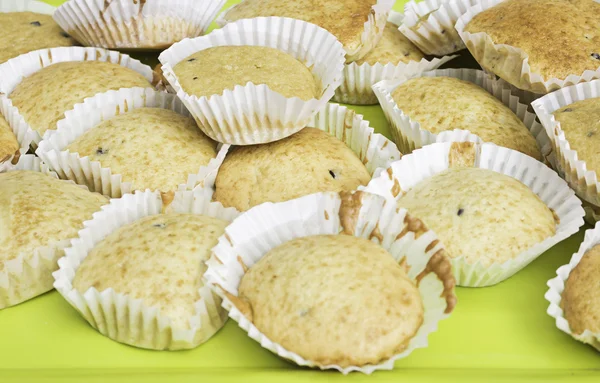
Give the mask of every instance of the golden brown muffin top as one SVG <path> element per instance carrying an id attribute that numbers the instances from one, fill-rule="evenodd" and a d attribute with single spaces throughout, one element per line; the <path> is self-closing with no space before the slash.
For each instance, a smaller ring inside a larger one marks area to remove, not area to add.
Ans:
<path id="1" fill-rule="evenodd" d="M 19 150 L 20 146 L 15 135 L 6 120 L 0 114 L 0 163 L 6 160 L 16 153 Z"/>
<path id="2" fill-rule="evenodd" d="M 401 267 L 385 249 L 369 240 L 346 235 L 320 235 L 294 239 L 271 250 L 244 274 L 239 287 L 239 297 L 250 306 L 250 319 L 258 329 L 273 341 L 309 360 L 322 365 L 334 364 L 344 367 L 355 365 L 377 364 L 404 350 L 423 322 L 424 308 L 418 288 Z"/>
<path id="3" fill-rule="evenodd" d="M 274 48 L 259 46 L 221 46 L 199 51 L 178 63 L 173 69 L 184 91 L 198 97 L 216 95 L 222 95 L 224 90 L 233 90 L 236 85 L 244 86 L 250 82 L 256 85 L 265 84 L 272 90 L 279 93 L 288 98 L 297 97 L 306 100 L 320 97 L 321 91 L 321 85 L 306 66 L 289 54 Z"/>
<path id="4" fill-rule="evenodd" d="M 420 61 L 426 56 L 408 39 L 399 31 L 397 25 L 387 21 L 387 23 L 382 36 L 378 44 L 366 56 L 354 62 L 358 65 L 365 63 L 372 65 L 379 63 L 384 65 L 390 63 L 396 65 L 401 62 L 406 63 L 410 61 Z"/>
<path id="5" fill-rule="evenodd" d="M 194 305 L 200 298 L 199 290 L 203 285 L 201 277 L 207 268 L 204 262 L 210 257 L 212 247 L 216 245 L 228 222 L 207 216 L 188 214 L 160 214 L 146 217 L 118 229 L 96 245 L 78 268 L 73 279 L 73 287 L 82 294 L 92 287 L 96 288 L 99 292 L 112 288 L 115 292 L 129 296 L 135 299 L 142 299 L 145 305 L 160 308 L 162 315 L 170 318 L 173 328 L 190 329 L 189 319 L 197 313 Z"/>
<path id="6" fill-rule="evenodd" d="M 337 37 L 347 51 L 355 51 L 361 44 L 361 36 L 364 31 L 364 25 L 367 21 L 377 0 L 297 0 L 291 1 L 269 0 L 245 0 L 226 13 L 226 20 L 231 21 L 250 18 L 271 16 L 288 17 L 305 21 L 322 27 Z"/>
<path id="7" fill-rule="evenodd" d="M 422 129 L 438 134 L 444 131 L 458 129 L 468 130 L 481 138 L 485 142 L 489 142 L 521 152 L 541 161 L 541 155 L 535 138 L 519 118 L 506 106 L 499 100 L 482 88 L 470 82 L 450 77 L 419 77 L 408 81 L 396 88 L 392 94 L 393 99 L 401 110 L 414 121 L 419 122 Z"/>
<path id="8" fill-rule="evenodd" d="M 343 142 L 325 132 L 315 128 L 305 128 L 299 132 L 282 140 L 260 145 L 237 147 L 228 153 L 218 173 L 215 184 L 216 189 L 213 198 L 227 207 L 234 207 L 242 212 L 265 202 L 282 202 L 317 192 L 332 191 L 350 191 L 368 183 L 371 177 L 365 166 L 353 151 Z"/>
<path id="9" fill-rule="evenodd" d="M 36 50 L 48 48 L 73 46 L 78 45 L 76 41 L 60 28 L 53 19 L 51 15 L 40 14 L 31 12 L 14 12 L 10 13 L 0 13 L 0 21 L 3 31 L 0 35 L 0 64 L 19 55 Z"/>
<path id="10" fill-rule="evenodd" d="M 544 79 L 556 78 L 563 79 L 572 74 L 580 75 L 587 70 L 597 70 L 600 66 L 600 4 L 593 0 L 507 0 L 475 16 L 465 27 L 465 31 L 472 33 L 486 32 L 495 44 L 505 44 L 522 49 L 528 56 L 532 72 L 541 74 Z"/>
<path id="11" fill-rule="evenodd" d="M 600 246 L 597 245 L 586 252 L 578 264 L 571 272 L 565 284 L 565 288 L 562 296 L 561 305 L 564 311 L 565 316 L 573 333 L 578 335 L 583 333 L 586 330 L 596 333 L 600 333 Z"/>
<path id="12" fill-rule="evenodd" d="M 142 74 L 121 65 L 102 61 L 84 61 L 82 62 L 62 62 L 48 66 L 25 78 L 18 84 L 9 96 L 13 103 L 28 124 L 42 136 L 48 130 L 56 129 L 56 123 L 63 118 L 65 112 L 72 109 L 75 104 L 83 102 L 87 98 L 111 90 L 117 90 L 121 88 L 142 87 L 153 87 L 150 83 Z"/>
<path id="13" fill-rule="evenodd" d="M 553 113 L 555 120 L 559 122 L 571 149 L 577 151 L 578 159 L 586 162 L 587 170 L 600 172 L 600 98 L 593 98 L 577 102 L 559 109 Z"/>
<path id="14" fill-rule="evenodd" d="M 88 156 L 90 161 L 99 161 L 102 167 L 109 167 L 113 174 L 121 174 L 124 182 L 132 182 L 132 190 L 159 190 L 163 192 L 175 191 L 179 185 L 186 182 L 189 175 L 198 173 L 200 167 L 208 165 L 209 161 L 216 157 L 216 143 L 204 135 L 197 126 L 193 118 L 184 116 L 168 109 L 152 108 L 139 108 L 124 114 L 113 117 L 90 129 L 64 149 L 78 153 L 82 157 Z"/>

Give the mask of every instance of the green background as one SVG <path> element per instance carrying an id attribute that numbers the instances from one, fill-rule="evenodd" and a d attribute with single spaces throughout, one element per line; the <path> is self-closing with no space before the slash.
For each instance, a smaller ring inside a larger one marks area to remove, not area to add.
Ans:
<path id="1" fill-rule="evenodd" d="M 397 362 L 394 371 L 379 371 L 370 376 L 355 374 L 344 376 L 336 372 L 324 372 L 300 368 L 280 359 L 249 338 L 232 320 L 207 343 L 191 351 L 165 352 L 141 350 L 114 342 L 98 333 L 55 291 L 20 305 L 0 311 L 0 382 L 24 381 L 80 382 L 128 381 L 151 382 L 190 381 L 217 382 L 238 380 L 260 382 L 329 381 L 364 381 L 445 382 L 450 381 L 473 382 L 517 381 L 524 379 L 542 382 L 559 380 L 600 382 L 600 355 L 592 348 L 577 342 L 556 328 L 553 319 L 546 314 L 547 303 L 544 298 L 547 280 L 551 279 L 560 265 L 567 263 L 583 237 L 583 231 L 544 254 L 517 275 L 497 286 L 486 288 L 457 288 L 459 304 L 449 319 L 441 322 L 438 331 L 430 336 L 428 348 L 416 350 L 408 357 Z M 365 116 L 380 133 L 388 134 L 387 124 L 379 107 L 354 107 Z M 394 8 L 401 11 L 405 1 L 399 1 Z M 47 0 L 55 6 L 62 0 Z M 145 57 L 146 62 L 156 59 Z"/>

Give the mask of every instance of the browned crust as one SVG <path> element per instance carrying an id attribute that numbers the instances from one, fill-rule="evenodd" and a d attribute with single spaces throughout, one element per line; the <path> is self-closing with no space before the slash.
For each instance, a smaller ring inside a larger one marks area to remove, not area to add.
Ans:
<path id="1" fill-rule="evenodd" d="M 441 297 L 445 298 L 447 305 L 444 313 L 448 314 L 452 312 L 457 303 L 457 298 L 454 292 L 454 290 L 456 283 L 452 270 L 452 265 L 450 260 L 445 251 L 446 250 L 441 249 L 432 256 L 428 262 L 424 270 L 416 277 L 417 286 L 423 278 L 430 273 L 434 273 L 443 284 L 444 288 Z"/>
<path id="2" fill-rule="evenodd" d="M 361 191 L 354 192 L 341 192 L 339 193 L 341 201 L 339 212 L 340 223 L 343 230 L 343 234 L 354 235 L 360 211 L 362 207 L 362 198 L 365 193 Z"/>
<path id="3" fill-rule="evenodd" d="M 475 167 L 476 152 L 476 148 L 475 143 L 469 142 L 455 142 L 451 144 L 448 156 L 449 168 L 460 167 Z"/>
<path id="4" fill-rule="evenodd" d="M 163 214 L 173 201 L 175 196 L 175 192 L 174 191 L 171 191 L 167 192 L 161 192 L 161 197 L 163 205 L 162 208 L 162 213 L 163 211 Z"/>
<path id="5" fill-rule="evenodd" d="M 231 302 L 242 314 L 245 318 L 251 322 L 253 322 L 253 312 L 252 307 L 248 301 L 242 297 L 239 297 L 231 294 L 224 289 L 220 285 L 216 285 L 217 288 L 221 289 L 224 294 Z"/>

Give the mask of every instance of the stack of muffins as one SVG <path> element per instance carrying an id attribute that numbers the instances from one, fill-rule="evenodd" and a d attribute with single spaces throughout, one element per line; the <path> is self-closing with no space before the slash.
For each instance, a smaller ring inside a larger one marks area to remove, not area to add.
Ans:
<path id="1" fill-rule="evenodd" d="M 115 1 L 69 0 L 55 11 L 40 2 L 15 0 L 0 13 L 12 25 L 0 61 L 0 197 L 0 239 L 8 249 L 0 259 L 0 309 L 16 305 L 54 288 L 98 331 L 116 341 L 143 348 L 177 350 L 197 347 L 215 334 L 230 316 L 265 348 L 300 365 L 350 372 L 393 368 L 394 362 L 427 345 L 427 337 L 456 306 L 455 286 L 487 287 L 508 279 L 554 245 L 580 230 L 586 211 L 590 219 L 600 216 L 600 193 L 594 167 L 597 103 L 600 87 L 599 37 L 600 5 L 592 0 L 431 0 L 406 5 L 406 16 L 392 11 L 392 0 L 338 0 L 308 1 L 244 0 L 219 14 L 220 28 L 205 34 L 225 1 Z M 550 282 L 549 300 L 559 328 L 598 348 L 600 333 L 598 275 L 599 228 L 589 234 L 566 271 Z M 392 129 L 393 142 L 378 133 L 356 112 L 331 100 L 358 105 L 380 104 Z M 437 69 L 466 47 L 483 69 Z M 159 71 L 111 48 L 161 52 Z M 529 14 L 564 20 L 567 32 L 555 33 L 547 19 Z"/>

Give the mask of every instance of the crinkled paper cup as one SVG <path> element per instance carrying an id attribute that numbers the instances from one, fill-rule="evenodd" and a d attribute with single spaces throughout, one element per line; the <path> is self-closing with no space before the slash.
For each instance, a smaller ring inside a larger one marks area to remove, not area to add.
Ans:
<path id="1" fill-rule="evenodd" d="M 586 82 L 600 77 L 600 67 L 596 70 L 588 70 L 581 74 L 571 74 L 565 79 L 552 78 L 546 79 L 539 73 L 533 72 L 528 62 L 529 58 L 525 52 L 519 48 L 504 44 L 496 44 L 489 35 L 483 32 L 474 33 L 466 32 L 465 28 L 476 15 L 506 0 L 479 0 L 462 15 L 455 24 L 456 30 L 475 59 L 488 72 L 494 73 L 516 87 L 536 94 L 545 94 L 561 88 L 582 82 Z"/>
<path id="2" fill-rule="evenodd" d="M 59 270 L 54 273 L 54 287 L 90 324 L 102 334 L 118 342 L 142 348 L 161 350 L 173 350 L 193 348 L 206 341 L 224 325 L 227 315 L 220 307 L 220 300 L 207 285 L 199 289 L 200 298 L 195 304 L 195 315 L 190 318 L 190 329 L 172 327 L 170 318 L 163 316 L 158 308 L 146 306 L 141 299 L 119 293 L 110 288 L 100 292 L 93 287 L 84 292 L 77 291 L 71 284 L 80 265 L 94 247 L 114 231 L 147 216 L 160 214 L 164 212 L 200 214 L 230 221 L 238 215 L 237 210 L 230 208 L 225 208 L 219 203 L 210 202 L 210 195 L 204 190 L 200 189 L 195 192 L 189 191 L 178 192 L 170 205 L 164 207 L 160 193 L 148 191 L 129 194 L 120 199 L 114 199 L 99 212 L 94 214 L 93 219 L 84 223 L 84 228 L 65 251 L 65 256 L 58 261 Z"/>
<path id="3" fill-rule="evenodd" d="M 368 172 L 373 175 L 378 168 L 386 168 L 392 163 L 400 159 L 402 155 L 398 150 L 395 144 L 384 136 L 378 133 L 371 127 L 369 121 L 363 119 L 364 117 L 353 110 L 338 104 L 328 103 L 320 112 L 316 114 L 312 120 L 307 126 L 313 128 L 317 128 L 341 140 L 355 153 L 365 166 Z M 216 177 L 212 177 L 204 182 L 204 187 L 214 190 Z M 188 183 L 186 188 L 190 189 L 196 186 L 194 183 Z"/>
<path id="4" fill-rule="evenodd" d="M 536 121 L 536 115 L 528 110 L 528 106 L 520 101 L 519 97 L 513 94 L 507 83 L 500 79 L 496 80 L 481 70 L 469 69 L 444 69 L 414 75 L 409 78 L 389 81 L 383 81 L 374 85 L 373 89 L 379 100 L 385 115 L 391 126 L 392 135 L 402 153 L 409 153 L 416 149 L 438 142 L 462 142 L 466 141 L 479 143 L 483 142 L 481 138 L 467 130 L 455 129 L 435 134 L 421 128 L 420 123 L 413 120 L 400 109 L 392 97 L 393 92 L 402 84 L 413 78 L 422 77 L 451 77 L 470 82 L 484 89 L 495 97 L 511 110 L 524 124 L 535 138 L 544 159 L 552 153 L 552 145 L 544 129 Z"/>
<path id="5" fill-rule="evenodd" d="M 396 65 L 389 63 L 385 64 L 377 63 L 373 65 L 366 63 L 359 65 L 353 62 L 345 65 L 343 73 L 343 80 L 339 88 L 336 89 L 333 101 L 356 105 L 370 105 L 377 104 L 378 100 L 373 91 L 372 86 L 378 82 L 385 80 L 397 79 L 409 75 L 436 69 L 457 56 L 445 56 L 440 58 L 433 58 L 430 60 L 424 58 L 420 61 L 410 61 L 407 63 L 401 62 Z M 401 13 L 392 11 L 389 16 L 388 21 L 398 26 L 402 24 L 404 17 Z"/>
<path id="6" fill-rule="evenodd" d="M 376 46 L 383 32 L 388 15 L 396 0 L 376 0 L 375 4 L 372 5 L 370 13 L 367 20 L 364 24 L 364 29 L 361 35 L 361 42 L 356 46 L 348 47 L 344 47 L 346 54 L 346 59 L 348 63 L 360 59 Z M 235 5 L 219 15 L 219 17 L 215 20 L 218 25 L 222 27 L 232 22 L 227 17 L 228 13 L 237 6 Z"/>
<path id="7" fill-rule="evenodd" d="M 0 309 L 16 305 L 51 290 L 53 286 L 52 272 L 57 269 L 57 261 L 63 254 L 63 249 L 69 245 L 69 239 L 49 242 L 46 246 L 35 248 L 32 253 L 21 253 L 15 258 L 5 262 L 0 271 Z M 16 165 L 8 163 L 0 164 L 0 173 L 7 172 L 25 170 L 43 173 L 51 177 L 58 178 L 56 174 L 50 171 L 47 166 L 43 164 L 39 158 L 33 155 L 22 155 Z"/>
<path id="8" fill-rule="evenodd" d="M 2 0 L 0 3 L 0 13 L 19 12 L 31 12 L 43 14 L 52 15 L 56 9 L 56 8 L 42 1 L 32 0 Z"/>
<path id="9" fill-rule="evenodd" d="M 163 49 L 180 40 L 190 37 L 196 37 L 204 34 L 213 20 L 224 4 L 226 0 L 113 0 L 109 1 L 83 0 L 70 0 L 61 5 L 56 11 L 53 16 L 56 22 L 79 42 L 86 46 L 116 49 L 139 49 L 154 50 Z"/>
<path id="10" fill-rule="evenodd" d="M 115 174 L 109 167 L 102 167 L 100 161 L 90 161 L 89 157 L 81 157 L 79 153 L 67 151 L 66 147 L 78 138 L 104 121 L 136 109 L 146 107 L 168 109 L 185 116 L 190 116 L 188 111 L 179 99 L 174 95 L 162 92 L 158 92 L 150 88 L 125 88 L 118 91 L 109 91 L 86 99 L 83 103 L 75 105 L 73 110 L 67 111 L 64 119 L 58 122 L 57 130 L 46 133 L 43 139 L 39 144 L 36 154 L 56 172 L 60 178 L 71 180 L 81 185 L 85 185 L 91 190 L 113 198 L 119 198 L 123 195 L 133 191 L 131 182 L 122 179 L 121 174 Z M 185 184 L 203 185 L 206 180 L 212 185 L 218 169 L 226 155 L 230 145 L 222 145 L 215 158 L 206 165 L 200 167 L 197 173 L 189 175 L 188 179 L 181 179 L 180 188 L 185 188 Z M 163 190 L 163 194 L 172 195 L 175 191 Z"/>
<path id="11" fill-rule="evenodd" d="M 458 34 L 455 28 L 456 21 L 472 6 L 478 2 L 478 0 L 428 0 L 417 3 L 412 0 L 405 5 L 405 18 L 404 22 L 400 27 L 400 31 L 420 49 L 424 53 L 430 55 L 441 56 L 453 53 L 466 48 L 461 38 Z"/>
<path id="12" fill-rule="evenodd" d="M 456 302 L 453 291 L 454 283 L 449 263 L 442 246 L 434 233 L 426 228 L 419 220 L 409 216 L 405 209 L 397 209 L 393 200 L 387 201 L 378 196 L 362 192 L 348 193 L 318 193 L 278 204 L 266 203 L 256 207 L 241 216 L 230 225 L 213 250 L 204 278 L 223 299 L 223 306 L 228 310 L 230 315 L 250 337 L 272 352 L 301 366 L 316 367 L 323 369 L 335 369 L 344 373 L 358 371 L 369 374 L 376 370 L 392 369 L 396 360 L 406 357 L 416 348 L 427 347 L 427 336 L 437 329 L 437 323 L 451 312 Z M 244 274 L 270 250 L 292 239 L 313 235 L 340 234 L 342 230 L 355 236 L 370 239 L 373 231 L 380 230 L 379 242 L 398 262 L 405 262 L 408 266 L 408 276 L 414 281 L 429 265 L 429 274 L 417 284 L 424 304 L 424 322 L 409 343 L 406 350 L 377 365 L 342 367 L 335 365 L 320 365 L 286 349 L 269 339 L 245 317 L 231 300 L 238 295 L 238 287 Z M 346 222 L 356 223 L 350 228 Z"/>
<path id="13" fill-rule="evenodd" d="M 549 288 L 545 295 L 546 300 L 550 303 L 547 312 L 550 316 L 554 318 L 557 328 L 571 336 L 578 341 L 588 344 L 600 351 L 600 333 L 595 333 L 589 330 L 586 330 L 580 334 L 573 333 L 561 307 L 562 295 L 565 288 L 565 284 L 568 279 L 571 272 L 578 265 L 585 253 L 600 243 L 600 223 L 597 223 L 595 227 L 586 231 L 584 239 L 579 248 L 578 252 L 573 255 L 569 263 L 558 268 L 556 277 L 546 282 Z"/>
<path id="14" fill-rule="evenodd" d="M 556 156 L 556 169 L 561 175 L 576 192 L 578 196 L 584 200 L 588 221 L 594 223 L 599 220 L 600 204 L 600 186 L 596 172 L 592 170 L 588 170 L 585 160 L 579 158 L 577 151 L 571 149 L 570 144 L 560 124 L 552 114 L 559 109 L 579 101 L 600 97 L 600 79 L 560 89 L 534 101 L 532 105 L 552 142 Z"/>
<path id="15" fill-rule="evenodd" d="M 152 69 L 127 55 L 114 51 L 110 51 L 98 48 L 64 47 L 58 48 L 42 49 L 18 56 L 0 65 L 0 109 L 22 146 L 31 139 L 31 145 L 36 147 L 42 138 L 39 133 L 32 128 L 11 101 L 10 95 L 17 85 L 25 78 L 50 65 L 64 62 L 87 61 L 101 61 L 114 63 L 131 69 L 143 75 L 152 83 L 153 75 Z"/>
<path id="16" fill-rule="evenodd" d="M 242 20 L 228 25 L 205 36 L 181 41 L 162 53 L 159 57 L 165 77 L 194 117 L 206 135 L 219 142 L 237 145 L 247 145 L 271 142 L 284 138 L 303 129 L 317 111 L 323 108 L 341 82 L 344 59 L 344 51 L 341 45 L 333 35 L 318 26 L 290 18 L 268 17 Z M 199 97 L 185 93 L 173 69 L 182 60 L 199 51 L 219 46 L 243 46 L 264 46 L 278 49 L 303 62 L 322 83 L 322 92 L 320 98 L 304 101 L 297 97 L 288 98 L 270 89 L 267 85 L 250 83 L 236 86 L 233 90 L 228 89 L 217 95 Z"/>
<path id="17" fill-rule="evenodd" d="M 387 170 L 381 169 L 377 177 L 372 180 L 364 190 L 396 201 L 406 192 L 422 181 L 455 166 L 466 163 L 474 167 L 491 170 L 511 177 L 518 180 L 531 189 L 560 219 L 555 235 L 535 245 L 526 251 L 507 261 L 486 266 L 479 262 L 472 264 L 466 261 L 464 255 L 451 258 L 458 286 L 479 287 L 494 285 L 507 279 L 525 267 L 548 249 L 577 232 L 584 222 L 584 212 L 580 201 L 566 183 L 550 168 L 528 156 L 516 151 L 490 144 L 477 144 L 469 142 L 457 143 L 446 142 L 433 144 L 417 150 L 391 165 Z"/>

